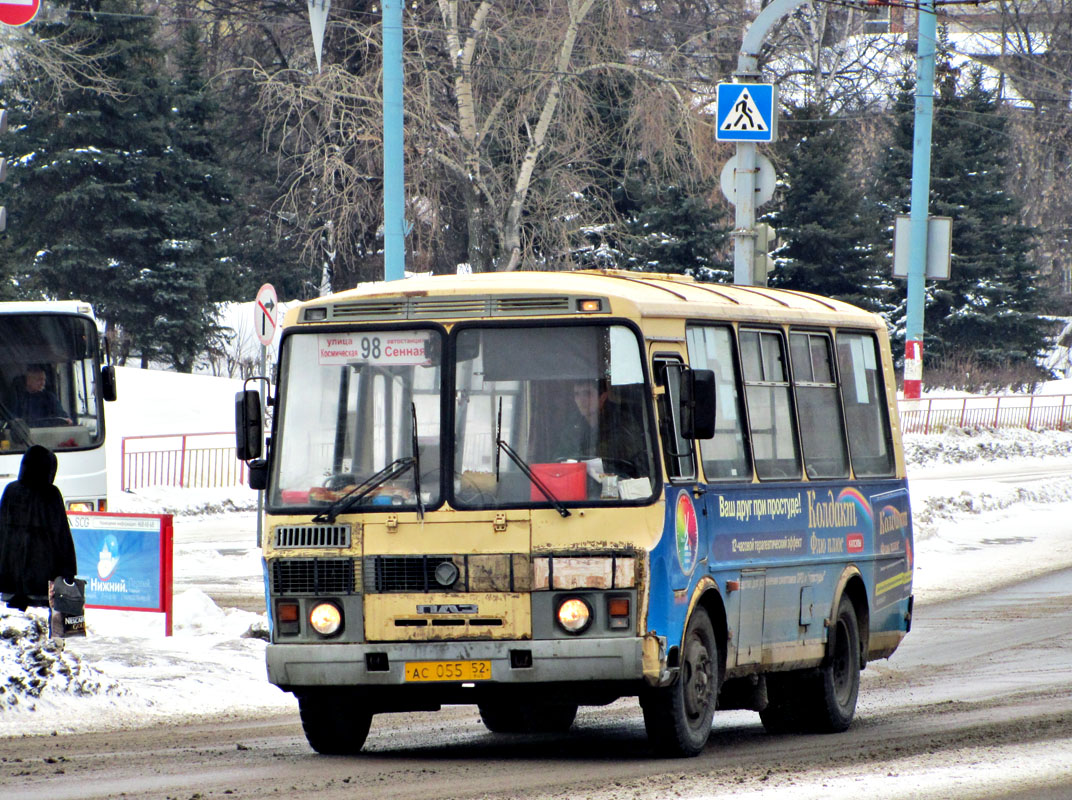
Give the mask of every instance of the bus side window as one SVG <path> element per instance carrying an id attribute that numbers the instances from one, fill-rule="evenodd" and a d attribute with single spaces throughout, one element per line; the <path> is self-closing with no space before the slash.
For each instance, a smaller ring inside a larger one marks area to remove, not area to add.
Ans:
<path id="1" fill-rule="evenodd" d="M 689 326 L 686 336 L 690 365 L 694 368 L 711 370 L 715 373 L 717 398 L 716 407 L 715 434 L 713 438 L 700 441 L 700 453 L 706 480 L 750 480 L 752 476 L 751 463 L 747 451 L 737 365 L 734 354 L 732 329 L 726 326 Z"/>
<path id="2" fill-rule="evenodd" d="M 680 384 L 680 375 L 683 368 L 682 362 L 675 358 L 657 358 L 653 362 L 655 381 L 665 389 L 658 397 L 659 413 L 659 431 L 662 444 L 668 477 L 671 480 L 687 480 L 695 477 L 692 442 L 681 435 L 680 421 L 677 416 L 680 408 L 679 388 Z"/>
<path id="3" fill-rule="evenodd" d="M 751 439 L 757 476 L 761 479 L 799 479 L 801 475 L 799 453 L 791 400 L 789 379 L 781 332 L 762 330 L 741 330 L 740 343 Z"/>
<path id="4" fill-rule="evenodd" d="M 795 394 L 806 474 L 810 479 L 848 477 L 848 459 L 841 411 L 834 374 L 830 338 L 827 334 L 807 332 L 790 332 L 790 346 Z"/>
<path id="5" fill-rule="evenodd" d="M 894 463 L 886 397 L 880 371 L 881 366 L 875 338 L 868 334 L 839 332 L 836 337 L 842 399 L 848 433 L 850 455 L 854 473 L 859 477 L 888 476 L 894 474 Z"/>

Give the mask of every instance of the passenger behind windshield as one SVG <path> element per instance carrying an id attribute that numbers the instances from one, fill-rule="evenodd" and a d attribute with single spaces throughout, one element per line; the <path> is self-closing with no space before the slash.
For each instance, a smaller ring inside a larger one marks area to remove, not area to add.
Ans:
<path id="1" fill-rule="evenodd" d="M 21 385 L 16 385 L 10 408 L 13 417 L 24 421 L 31 426 L 70 425 L 73 421 L 54 393 L 46 387 L 46 367 L 39 365 L 31 365 L 26 368 Z"/>
<path id="2" fill-rule="evenodd" d="M 554 458 L 562 460 L 588 461 L 601 458 L 603 472 L 618 474 L 630 478 L 647 477 L 650 473 L 647 444 L 638 415 L 611 396 L 610 384 L 604 380 L 576 380 L 572 385 L 573 411 L 561 425 L 553 449 Z"/>

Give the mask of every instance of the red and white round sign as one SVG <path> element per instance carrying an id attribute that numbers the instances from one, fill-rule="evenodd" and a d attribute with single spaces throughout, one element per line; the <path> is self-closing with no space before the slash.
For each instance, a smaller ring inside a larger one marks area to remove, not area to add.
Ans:
<path id="1" fill-rule="evenodd" d="M 4 0 L 0 5 L 0 23 L 12 26 L 21 26 L 33 20 L 40 8 L 40 0 Z"/>
<path id="2" fill-rule="evenodd" d="M 276 292 L 272 285 L 266 283 L 258 291 L 255 303 L 255 332 L 260 342 L 265 346 L 270 345 L 273 339 L 277 322 L 277 312 L 278 302 Z"/>

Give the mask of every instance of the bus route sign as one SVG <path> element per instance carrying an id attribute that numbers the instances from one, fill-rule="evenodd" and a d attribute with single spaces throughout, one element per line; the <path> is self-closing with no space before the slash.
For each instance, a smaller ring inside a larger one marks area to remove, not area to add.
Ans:
<path id="1" fill-rule="evenodd" d="M 19 26 L 27 24 L 34 19 L 40 8 L 40 0 L 6 0 L 0 3 L 0 23 L 12 26 Z"/>

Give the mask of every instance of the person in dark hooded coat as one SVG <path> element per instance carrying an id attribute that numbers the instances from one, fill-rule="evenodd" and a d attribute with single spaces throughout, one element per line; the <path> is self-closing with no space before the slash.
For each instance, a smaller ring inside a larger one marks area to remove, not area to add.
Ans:
<path id="1" fill-rule="evenodd" d="M 75 548 L 61 491 L 53 484 L 57 469 L 57 458 L 50 449 L 35 444 L 23 456 L 18 479 L 6 487 L 0 500 L 0 596 L 11 607 L 23 610 L 28 606 L 48 606 L 48 582 L 60 576 L 72 581 L 77 571 Z"/>

